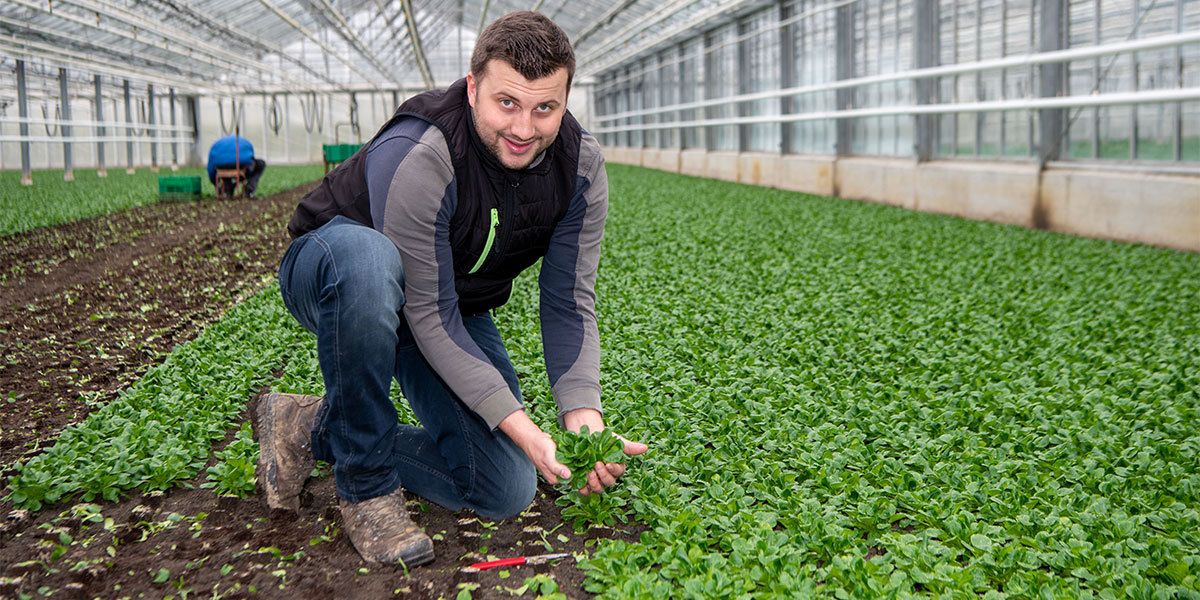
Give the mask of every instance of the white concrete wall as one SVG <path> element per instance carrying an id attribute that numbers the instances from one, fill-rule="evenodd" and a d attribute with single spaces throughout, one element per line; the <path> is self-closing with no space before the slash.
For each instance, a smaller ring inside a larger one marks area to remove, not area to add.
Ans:
<path id="1" fill-rule="evenodd" d="M 915 190 L 916 180 L 914 164 L 911 160 L 876 158 L 840 158 L 836 161 L 834 191 L 834 195 L 845 198 L 873 201 L 911 209 L 915 207 Z"/>
<path id="2" fill-rule="evenodd" d="M 1094 171 L 1067 171 L 1049 170 L 1043 176 L 1040 218 L 1048 228 L 1080 235 L 1125 241 L 1141 242 L 1200 252 L 1200 177 L 1172 176 Z"/>
<path id="3" fill-rule="evenodd" d="M 680 165 L 680 172 L 683 174 L 702 177 L 707 175 L 707 151 L 700 149 L 689 149 L 681 152 Z"/>
<path id="4" fill-rule="evenodd" d="M 739 164 L 739 154 L 736 152 L 707 152 L 706 169 L 704 176 L 734 182 L 738 182 Z"/>
<path id="5" fill-rule="evenodd" d="M 777 154 L 761 153 L 741 153 L 738 158 L 738 171 L 737 180 L 744 183 L 769 187 L 778 187 L 783 174 L 782 161 L 782 156 Z"/>
<path id="6" fill-rule="evenodd" d="M 995 161 L 935 161 L 921 164 L 909 159 L 786 155 L 676 150 L 609 148 L 604 151 L 609 162 L 639 165 L 686 174 L 816 194 L 883 203 L 911 209 L 1105 239 L 1143 243 L 1200 252 L 1200 176 L 1154 174 L 1083 169 L 1053 168 L 1040 173 L 1036 165 Z"/>
<path id="7" fill-rule="evenodd" d="M 642 166 L 675 173 L 680 173 L 680 150 L 676 149 L 646 149 L 642 151 Z"/>
<path id="8" fill-rule="evenodd" d="M 835 194 L 835 184 L 836 161 L 833 157 L 817 156 L 787 155 L 782 158 L 778 187 L 788 190 L 828 196 Z"/>
<path id="9" fill-rule="evenodd" d="M 993 163 L 939 161 L 917 165 L 914 206 L 918 210 L 940 213 L 981 220 L 1031 227 L 1035 225 L 1035 210 L 1039 194 L 1038 171 L 1036 165 Z"/>

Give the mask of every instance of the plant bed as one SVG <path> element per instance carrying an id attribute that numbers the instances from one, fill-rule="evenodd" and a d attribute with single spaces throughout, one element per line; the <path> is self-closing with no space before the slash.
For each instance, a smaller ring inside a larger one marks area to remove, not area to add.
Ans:
<path id="1" fill-rule="evenodd" d="M 617 488 L 630 524 L 584 534 L 599 536 L 580 565 L 582 592 L 560 562 L 551 568 L 571 596 L 601 592 L 613 597 L 1192 597 L 1200 587 L 1200 482 L 1195 431 L 1200 405 L 1200 255 L 1119 244 L 616 166 L 609 169 L 612 200 L 597 291 L 606 420 L 613 430 L 650 445 Z M 1 561 L 22 592 L 68 590 L 120 597 L 116 582 L 149 596 L 210 595 L 222 569 L 252 563 L 235 594 L 305 597 L 362 588 L 369 594 L 509 597 L 502 580 L 453 579 L 450 572 L 477 554 L 514 555 L 534 541 L 514 522 L 500 524 L 486 552 L 475 546 L 469 515 L 452 515 L 456 528 L 414 505 L 418 521 L 443 537 L 434 568 L 408 575 L 431 586 L 406 588 L 404 574 L 363 565 L 329 527 L 337 524 L 329 477 L 311 482 L 299 520 L 264 514 L 255 500 L 219 499 L 203 486 L 209 459 L 184 479 L 195 488 L 145 494 L 129 489 L 113 522 L 134 523 L 103 573 L 75 582 L 37 562 L 96 554 L 71 555 L 92 533 L 48 530 L 76 498 L 65 499 L 9 528 Z M 541 360 L 536 279 L 528 273 L 496 316 L 535 420 L 551 428 L 555 413 Z M 256 359 L 256 384 L 297 393 L 322 393 L 310 337 L 279 365 Z M 254 387 L 246 384 L 220 404 L 225 425 L 206 434 L 204 445 L 240 431 Z M 122 552 L 139 543 L 165 562 L 113 570 Z M 545 488 L 536 506 L 543 530 L 562 521 Z M 177 524 L 158 526 L 165 542 L 142 541 L 137 522 Z M 337 568 L 315 571 L 326 579 L 299 579 L 318 556 Z M 148 505 L 153 519 L 129 518 L 136 504 Z M 204 548 L 204 528 L 225 526 Z M 276 331 L 254 347 L 281 343 Z M 513 569 L 511 589 L 519 589 L 524 575 Z M 575 539 L 568 523 L 554 532 Z"/>
<path id="2" fill-rule="evenodd" d="M 513 567 L 477 573 L 462 573 L 461 568 L 491 556 L 561 552 L 584 555 L 592 552 L 598 539 L 636 540 L 640 527 L 600 528 L 579 535 L 563 524 L 553 499 L 557 492 L 547 486 L 540 490 L 533 505 L 517 518 L 497 523 L 482 521 L 467 513 L 454 513 L 410 495 L 408 504 L 415 521 L 435 538 L 436 562 L 407 572 L 401 566 L 364 564 L 341 529 L 332 476 L 326 471 L 306 487 L 300 515 L 267 511 L 257 498 L 222 498 L 201 487 L 203 475 L 188 482 L 193 488 L 135 496 L 117 503 L 81 503 L 62 506 L 7 525 L 0 535 L 0 597 L 37 596 L 39 590 L 76 597 L 202 597 L 339 597 L 352 588 L 357 597 L 451 598 L 461 589 L 471 589 L 473 598 L 511 598 L 529 577 L 549 578 L 572 599 L 582 595 L 583 574 L 570 557 L 547 565 Z"/>
<path id="3" fill-rule="evenodd" d="M 37 452 L 66 425 L 76 422 L 97 406 L 103 405 L 177 344 L 189 339 L 240 299 L 260 289 L 273 274 L 288 240 L 284 224 L 306 189 L 301 188 L 253 201 L 155 204 L 101 217 L 1 238 L 0 259 L 7 270 L 0 289 L 0 407 L 0 465 Z"/>

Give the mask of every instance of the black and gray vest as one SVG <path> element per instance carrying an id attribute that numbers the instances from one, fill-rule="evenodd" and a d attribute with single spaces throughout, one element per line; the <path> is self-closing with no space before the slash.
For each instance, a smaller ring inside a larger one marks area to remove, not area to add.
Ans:
<path id="1" fill-rule="evenodd" d="M 470 314 L 492 309 L 508 302 L 513 278 L 545 255 L 555 227 L 564 216 L 578 185 L 577 170 L 582 129 L 570 112 L 565 113 L 556 139 L 536 164 L 524 170 L 507 170 L 482 142 L 476 132 L 466 93 L 466 79 L 461 79 L 446 89 L 423 93 L 405 101 L 367 144 L 325 176 L 321 183 L 301 200 L 287 228 L 293 238 L 314 230 L 340 214 L 373 228 L 367 181 L 365 175 L 366 151 L 375 140 L 402 118 L 420 118 L 441 130 L 452 155 L 457 202 L 449 227 L 456 286 L 461 312 Z M 490 234 L 493 241 L 485 259 L 478 266 Z M 497 210 L 499 225 L 493 226 L 492 209 Z"/>

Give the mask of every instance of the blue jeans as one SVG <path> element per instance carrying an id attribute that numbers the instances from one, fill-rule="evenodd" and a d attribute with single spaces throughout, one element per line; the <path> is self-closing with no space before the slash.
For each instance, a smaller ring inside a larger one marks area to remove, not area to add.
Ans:
<path id="1" fill-rule="evenodd" d="M 326 388 L 326 400 L 311 433 L 315 458 L 333 463 L 339 497 L 352 503 L 388 494 L 400 487 L 452 510 L 470 509 L 487 518 L 500 519 L 518 514 L 531 503 L 536 487 L 536 472 L 530 460 L 504 432 L 490 430 L 481 418 L 465 406 L 432 369 L 419 350 L 402 312 L 404 275 L 398 250 L 383 234 L 340 215 L 323 226 L 294 240 L 283 257 L 279 272 L 282 295 L 289 311 L 303 326 L 317 335 L 319 361 Z M 463 317 L 465 327 L 520 400 L 517 377 L 496 326 L 487 312 Z M 388 395 L 393 375 L 422 426 L 401 425 Z"/>

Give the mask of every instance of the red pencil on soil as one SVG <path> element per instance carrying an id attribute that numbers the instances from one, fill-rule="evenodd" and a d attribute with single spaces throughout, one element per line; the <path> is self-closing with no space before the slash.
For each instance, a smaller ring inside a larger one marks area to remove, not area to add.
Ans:
<path id="1" fill-rule="evenodd" d="M 569 553 L 554 553 L 534 556 L 524 556 L 507 558 L 475 563 L 462 569 L 462 572 L 477 572 L 490 569 L 510 566 L 543 564 L 547 562 L 571 556 Z"/>

